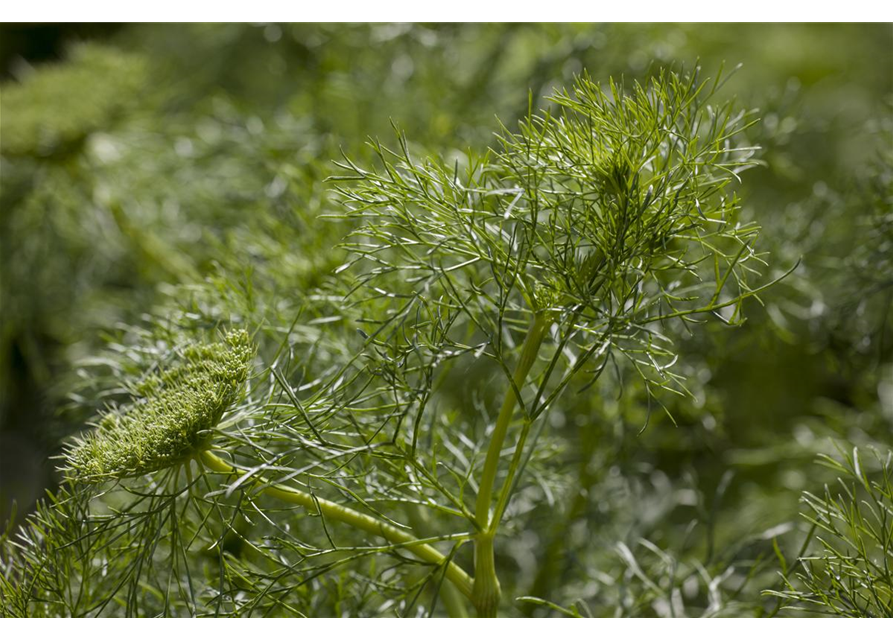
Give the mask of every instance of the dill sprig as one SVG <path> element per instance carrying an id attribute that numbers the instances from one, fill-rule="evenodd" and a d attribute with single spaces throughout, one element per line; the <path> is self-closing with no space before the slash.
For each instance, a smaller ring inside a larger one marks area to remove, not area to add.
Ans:
<path id="1" fill-rule="evenodd" d="M 866 457 L 855 447 L 851 454 L 844 453 L 838 458 L 822 455 L 820 462 L 839 475 L 837 484 L 825 487 L 823 494 L 803 493 L 802 502 L 809 510 L 802 515 L 812 526 L 803 553 L 789 569 L 781 553 L 783 590 L 766 592 L 780 598 L 785 608 L 814 614 L 841 617 L 871 617 L 890 618 L 893 614 L 893 569 L 890 564 L 893 547 L 893 453 L 882 454 L 875 449 Z"/>

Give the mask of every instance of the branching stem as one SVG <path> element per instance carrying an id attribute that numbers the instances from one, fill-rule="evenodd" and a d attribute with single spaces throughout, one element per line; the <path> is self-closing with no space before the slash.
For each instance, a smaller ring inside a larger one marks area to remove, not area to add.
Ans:
<path id="1" fill-rule="evenodd" d="M 518 402 L 518 394 L 523 386 L 529 372 L 535 362 L 547 328 L 547 313 L 536 313 L 524 342 L 520 356 L 513 375 L 514 384 L 510 386 L 506 393 L 488 448 L 476 503 L 476 519 L 482 531 L 486 532 L 490 527 L 490 507 L 497 470 L 505 438 Z"/>
<path id="2" fill-rule="evenodd" d="M 498 520 L 491 519 L 490 510 L 498 466 L 506 435 L 519 400 L 519 394 L 536 359 L 549 324 L 547 313 L 537 312 L 526 337 L 513 376 L 513 381 L 506 393 L 488 448 L 476 503 L 475 515 L 480 532 L 475 539 L 475 576 L 473 601 L 480 616 L 495 617 L 500 593 L 500 589 L 495 569 L 494 541 Z"/>
<path id="3" fill-rule="evenodd" d="M 471 599 L 473 593 L 472 578 L 454 562 L 431 545 L 423 542 L 406 532 L 369 515 L 361 513 L 352 509 L 294 488 L 258 480 L 263 486 L 262 492 L 273 497 L 320 512 L 325 517 L 330 520 L 338 521 L 376 536 L 380 536 L 412 553 L 425 562 L 446 567 L 446 579 L 453 583 L 463 595 Z M 210 451 L 205 450 L 200 457 L 201 461 L 211 469 L 219 473 L 241 475 L 246 472 L 237 469 Z"/>

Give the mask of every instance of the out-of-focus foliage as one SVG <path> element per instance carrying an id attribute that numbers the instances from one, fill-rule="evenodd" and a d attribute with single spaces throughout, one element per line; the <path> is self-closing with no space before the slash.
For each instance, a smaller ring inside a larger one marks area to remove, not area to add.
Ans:
<path id="1" fill-rule="evenodd" d="M 16 498 L 20 522 L 44 489 L 59 482 L 51 457 L 101 411 L 131 399 L 126 384 L 174 357 L 179 347 L 228 326 L 251 331 L 264 369 L 233 415 L 276 450 L 282 428 L 307 438 L 307 452 L 270 460 L 265 472 L 281 479 L 299 468 L 309 471 L 318 490 L 361 486 L 370 504 L 425 535 L 437 536 L 455 515 L 415 504 L 434 488 L 419 470 L 397 469 L 405 485 L 384 485 L 375 464 L 401 464 L 368 453 L 350 462 L 363 470 L 354 479 L 326 473 L 345 461 L 310 433 L 287 390 L 303 403 L 362 349 L 367 325 L 352 321 L 331 274 L 349 258 L 337 245 L 353 226 L 325 183 L 343 153 L 363 167 L 375 160 L 366 136 L 392 139 L 391 118 L 406 135 L 410 157 L 440 156 L 452 167 L 472 149 L 495 147 L 493 130 L 517 136 L 520 120 L 585 70 L 597 84 L 612 76 L 645 83 L 662 66 L 716 75 L 723 62 L 743 65 L 720 90 L 720 98 L 759 108 L 746 139 L 762 148 L 738 188 L 742 219 L 762 226 L 760 250 L 769 252 L 768 282 L 802 259 L 794 273 L 744 306 L 748 321 L 733 331 L 714 321 L 675 337 L 676 368 L 689 395 L 657 394 L 621 367 L 606 366 L 595 386 L 567 390 L 530 436 L 536 445 L 508 508 L 495 555 L 507 615 L 798 615 L 768 591 L 786 591 L 780 572 L 804 593 L 791 568 L 810 531 L 798 514 L 801 491 L 820 497 L 839 472 L 813 464 L 817 454 L 835 452 L 834 443 L 888 451 L 893 440 L 893 201 L 893 32 L 886 25 L 285 25 L 125 26 L 98 44 L 65 46 L 54 64 L 15 63 L 0 91 L 0 516 L 5 521 Z M 369 558 L 370 541 L 334 528 L 336 551 L 317 520 L 281 512 L 278 530 L 260 514 L 283 506 L 253 495 L 247 485 L 211 502 L 202 497 L 219 486 L 194 486 L 191 501 L 176 491 L 154 495 L 138 508 L 154 516 L 112 522 L 97 512 L 125 503 L 123 487 L 88 506 L 61 494 L 35 517 L 45 525 L 27 533 L 38 550 L 49 538 L 93 531 L 99 543 L 76 558 L 56 556 L 55 575 L 84 575 L 101 593 L 119 576 L 152 564 L 114 553 L 134 539 L 191 540 L 202 517 L 217 537 L 214 548 L 192 548 L 190 564 L 175 556 L 149 570 L 148 586 L 174 575 L 174 592 L 133 591 L 99 609 L 85 590 L 79 613 L 414 615 L 455 611 L 447 592 L 436 598 L 425 568 L 400 564 L 403 580 Z M 497 411 L 505 375 L 484 358 L 445 368 L 433 379 L 439 401 L 428 408 L 444 426 L 469 422 L 437 446 L 437 459 L 457 482 L 484 456 L 478 445 Z M 264 453 L 235 437 L 230 443 L 246 460 Z M 12 568 L 8 543 L 0 554 L 7 580 Z M 470 545 L 459 546 L 456 558 L 471 567 Z M 369 352 L 386 376 L 389 354 Z M 167 517 L 176 507 L 193 511 L 198 519 Z M 833 492 L 815 505 L 848 505 Z M 51 607 L 5 613 L 72 613 Z M 189 593 L 189 578 L 215 587 Z M 307 566 L 328 569 L 303 582 Z M 283 594 L 273 605 L 264 589 Z"/>
<path id="2" fill-rule="evenodd" d="M 95 45 L 83 45 L 71 50 L 69 63 L 26 75 L 21 84 L 7 86 L 3 93 L 2 111 L 4 134 L 0 140 L 0 152 L 5 156 L 32 156 L 43 157 L 65 152 L 84 140 L 87 135 L 106 126 L 133 102 L 144 88 L 147 80 L 144 61 L 140 57 Z M 81 97 L 72 100 L 72 95 Z"/>

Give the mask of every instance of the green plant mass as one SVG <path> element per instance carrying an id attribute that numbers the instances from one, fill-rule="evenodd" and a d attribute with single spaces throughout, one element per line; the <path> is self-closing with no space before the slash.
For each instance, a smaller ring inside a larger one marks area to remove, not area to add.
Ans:
<path id="1" fill-rule="evenodd" d="M 120 26 L 88 44 L 51 43 L 59 61 L 37 64 L 11 58 L 2 92 L 0 400 L 2 420 L 0 611 L 7 616 L 427 616 L 889 616 L 893 612 L 891 478 L 893 406 L 893 280 L 890 269 L 893 37 L 871 26 L 719 25 L 720 37 L 673 25 L 271 25 Z M 828 56 L 828 42 L 864 57 L 850 65 Z"/>

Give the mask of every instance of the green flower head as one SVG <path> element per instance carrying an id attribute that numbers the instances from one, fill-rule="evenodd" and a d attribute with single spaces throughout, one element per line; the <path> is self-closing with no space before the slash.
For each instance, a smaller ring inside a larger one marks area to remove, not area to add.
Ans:
<path id="1" fill-rule="evenodd" d="M 96 428 L 80 438 L 65 454 L 66 470 L 79 480 L 97 482 L 108 479 L 132 477 L 174 466 L 188 460 L 208 446 L 212 435 L 224 413 L 236 400 L 248 376 L 254 349 L 247 332 L 240 330 L 227 333 L 221 341 L 209 344 L 193 344 L 185 349 L 181 363 L 151 376 L 137 385 L 134 402 L 128 406 L 111 411 L 102 416 Z"/>

